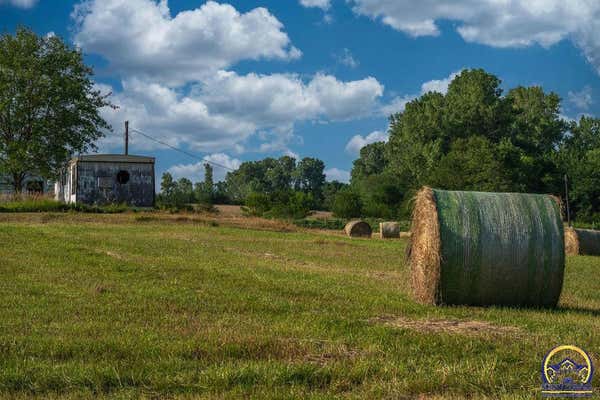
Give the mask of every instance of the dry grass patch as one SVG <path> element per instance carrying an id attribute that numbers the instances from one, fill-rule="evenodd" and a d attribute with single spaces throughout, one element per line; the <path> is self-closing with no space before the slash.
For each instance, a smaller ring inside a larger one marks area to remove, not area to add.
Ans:
<path id="1" fill-rule="evenodd" d="M 471 336 L 512 336 L 519 335 L 523 332 L 520 328 L 512 326 L 498 326 L 485 321 L 467 320 L 433 319 L 413 320 L 401 317 L 389 316 L 381 316 L 370 319 L 369 322 L 401 329 L 408 329 L 424 333 L 442 333 L 457 334 Z"/>

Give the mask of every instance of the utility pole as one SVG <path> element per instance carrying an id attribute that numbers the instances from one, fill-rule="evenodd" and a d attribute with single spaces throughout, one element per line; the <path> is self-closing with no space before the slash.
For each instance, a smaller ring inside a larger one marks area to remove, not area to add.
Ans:
<path id="1" fill-rule="evenodd" d="M 129 133 L 129 121 L 125 121 L 124 148 L 124 154 L 127 155 L 128 155 L 128 151 Z"/>
<path id="2" fill-rule="evenodd" d="M 565 189 L 566 208 L 567 220 L 568 226 L 571 227 L 570 212 L 569 200 L 568 191 L 568 179 L 567 174 L 564 175 Z"/>

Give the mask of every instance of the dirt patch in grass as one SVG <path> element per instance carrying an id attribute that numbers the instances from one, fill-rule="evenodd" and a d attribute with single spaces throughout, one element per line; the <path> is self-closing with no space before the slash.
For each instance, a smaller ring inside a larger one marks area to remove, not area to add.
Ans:
<path id="1" fill-rule="evenodd" d="M 219 214 L 225 217 L 239 217 L 243 216 L 243 213 L 240 205 L 214 205 L 215 209 L 219 212 Z"/>
<path id="2" fill-rule="evenodd" d="M 333 213 L 329 211 L 312 211 L 310 215 L 311 218 L 318 219 L 330 219 L 334 218 Z"/>
<path id="3" fill-rule="evenodd" d="M 114 285 L 106 284 L 99 284 L 95 286 L 94 287 L 92 291 L 95 295 L 101 295 L 110 292 L 114 290 Z"/>
<path id="4" fill-rule="evenodd" d="M 315 353 L 309 354 L 305 356 L 304 361 L 315 364 L 321 366 L 325 366 L 332 363 L 339 362 L 347 362 L 357 358 L 361 355 L 357 350 L 351 349 L 346 346 L 341 346 L 343 347 L 334 351 L 326 351 L 319 353 Z"/>
<path id="5" fill-rule="evenodd" d="M 319 245 L 331 245 L 339 247 L 343 247 L 347 248 L 356 247 L 355 245 L 350 243 L 338 241 L 321 239 L 317 239 L 312 241 L 312 243 Z"/>
<path id="6" fill-rule="evenodd" d="M 498 326 L 485 321 L 467 320 L 432 319 L 420 320 L 413 320 L 405 318 L 392 316 L 382 316 L 373 318 L 368 321 L 374 324 L 381 324 L 392 327 L 402 329 L 408 329 L 419 332 L 426 333 L 444 333 L 465 335 L 472 336 L 519 336 L 523 331 L 517 327 L 511 326 Z"/>

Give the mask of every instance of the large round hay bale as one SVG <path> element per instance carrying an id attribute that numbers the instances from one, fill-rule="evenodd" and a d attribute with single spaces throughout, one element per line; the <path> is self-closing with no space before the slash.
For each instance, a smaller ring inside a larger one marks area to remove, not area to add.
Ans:
<path id="1" fill-rule="evenodd" d="M 600 255 L 600 231 L 585 229 L 576 229 L 567 227 L 565 230 L 565 248 L 566 254 L 573 255 Z"/>
<path id="2" fill-rule="evenodd" d="M 384 239 L 387 238 L 400 238 L 400 224 L 397 222 L 382 222 L 379 224 L 380 238 Z"/>
<path id="3" fill-rule="evenodd" d="M 370 238 L 372 234 L 372 229 L 368 223 L 360 220 L 357 220 L 348 222 L 345 226 L 344 231 L 349 237 L 366 237 Z"/>
<path id="4" fill-rule="evenodd" d="M 558 204 L 548 195 L 446 191 L 424 188 L 417 195 L 413 214 L 411 243 L 407 254 L 411 268 L 413 293 L 417 301 L 428 304 L 501 305 L 519 306 L 556 306 L 562 289 L 565 260 L 564 245 L 564 231 Z"/>

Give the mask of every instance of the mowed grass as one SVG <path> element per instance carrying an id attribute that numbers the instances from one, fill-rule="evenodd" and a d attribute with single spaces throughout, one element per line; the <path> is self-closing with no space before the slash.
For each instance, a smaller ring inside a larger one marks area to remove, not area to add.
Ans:
<path id="1" fill-rule="evenodd" d="M 405 240 L 356 240 L 320 233 L 253 230 L 196 221 L 165 222 L 154 217 L 97 215 L 81 217 L 50 214 L 44 217 L 13 216 L 0 223 L 0 397 L 87 398 L 333 398 L 540 398 L 540 367 L 543 356 L 558 344 L 576 344 L 587 350 L 600 367 L 600 257 L 568 257 L 561 306 L 555 310 L 421 306 L 410 300 L 409 274 L 404 262 Z M 419 323 L 434 320 L 485 322 L 489 327 L 471 332 L 455 328 L 432 330 Z M 594 387 L 600 387 L 599 373 L 594 379 Z M 417 321 L 407 325 L 397 321 Z"/>

